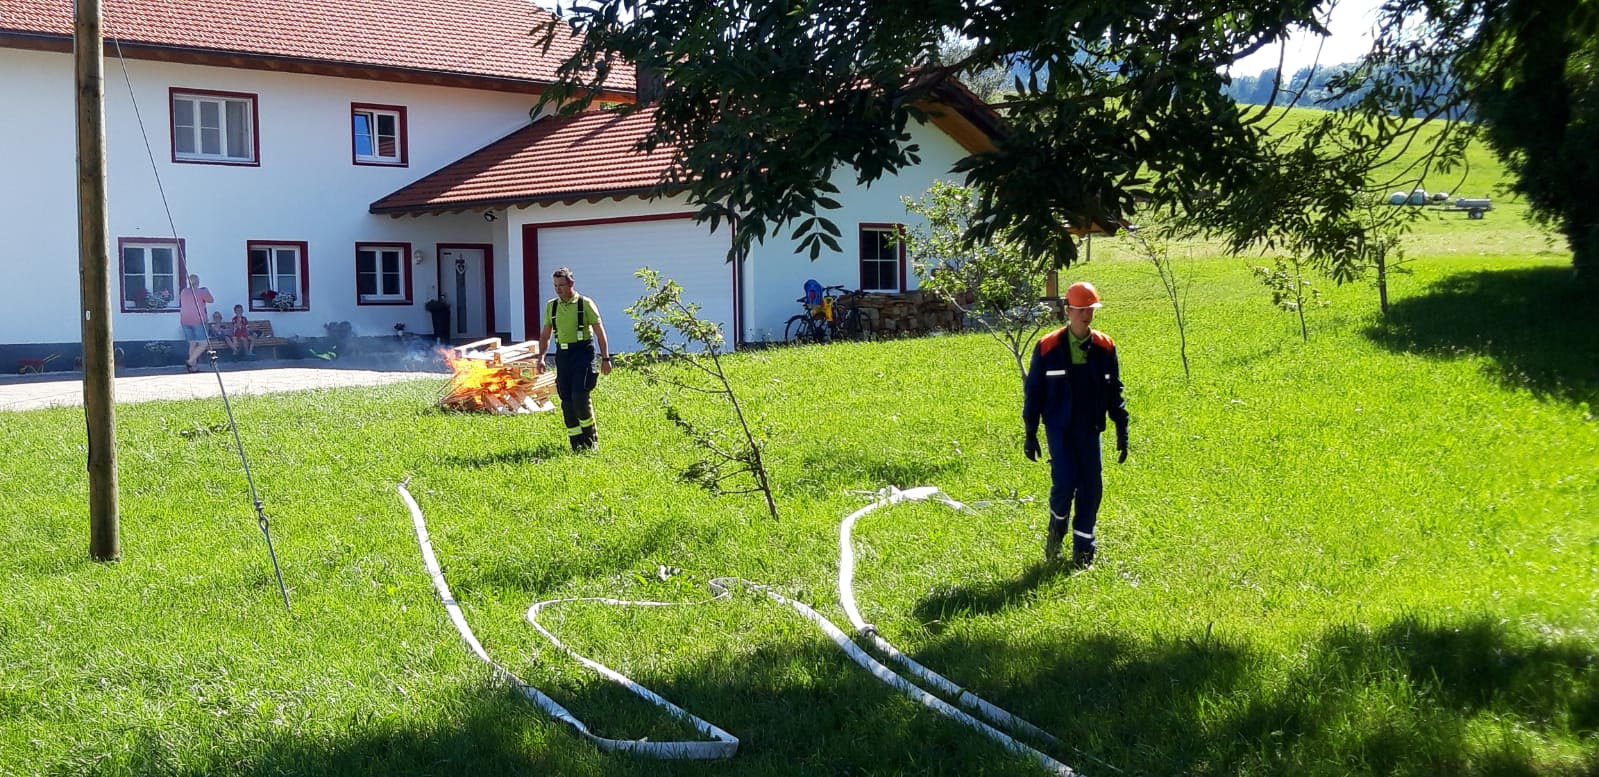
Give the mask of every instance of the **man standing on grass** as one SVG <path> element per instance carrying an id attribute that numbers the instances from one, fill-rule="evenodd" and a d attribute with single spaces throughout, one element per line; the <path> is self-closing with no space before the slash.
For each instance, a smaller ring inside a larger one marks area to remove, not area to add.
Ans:
<path id="1" fill-rule="evenodd" d="M 1096 549 L 1094 532 L 1103 489 L 1100 436 L 1105 429 L 1107 415 L 1115 423 L 1118 462 L 1125 462 L 1128 450 L 1128 417 L 1114 342 L 1106 334 L 1090 328 L 1096 310 L 1102 306 L 1097 290 L 1088 282 L 1077 282 L 1066 291 L 1068 325 L 1045 336 L 1036 344 L 1024 385 L 1025 456 L 1035 462 L 1041 453 L 1037 427 L 1042 420 L 1050 456 L 1052 483 L 1049 500 L 1050 518 L 1045 541 L 1045 559 L 1057 559 L 1074 504 L 1071 526 L 1073 537 L 1072 566 L 1082 569 L 1092 565 Z"/>
<path id="2" fill-rule="evenodd" d="M 612 367 L 605 330 L 593 299 L 576 294 L 571 270 L 562 266 L 554 271 L 552 281 L 558 296 L 547 303 L 540 341 L 543 355 L 549 353 L 553 338 L 559 347 L 555 354 L 556 386 L 572 451 L 596 450 L 597 432 L 590 396 L 600 373 L 608 375 Z M 595 340 L 598 346 L 599 359 L 595 358 Z M 543 359 L 539 363 L 539 372 L 543 371 Z"/>

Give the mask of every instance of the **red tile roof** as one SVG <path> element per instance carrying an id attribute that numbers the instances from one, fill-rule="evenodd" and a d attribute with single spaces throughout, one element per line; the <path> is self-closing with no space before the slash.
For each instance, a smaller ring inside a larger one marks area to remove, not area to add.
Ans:
<path id="1" fill-rule="evenodd" d="M 570 116 L 547 116 L 371 204 L 372 213 L 418 213 L 500 205 L 515 205 L 630 194 L 643 194 L 658 182 L 671 163 L 675 148 L 663 146 L 647 154 L 632 150 L 651 128 L 655 110 L 650 108 L 626 115 L 616 111 L 592 111 Z"/>
<path id="2" fill-rule="evenodd" d="M 576 46 L 571 39 L 558 39 L 542 54 L 531 31 L 551 14 L 526 0 L 104 0 L 105 33 L 108 43 L 115 37 L 123 44 L 313 61 L 547 83 L 553 80 L 556 66 Z M 70 39 L 73 33 L 73 0 L 0 0 L 0 35 Z M 607 83 L 612 89 L 633 90 L 633 68 L 618 67 Z"/>
<path id="3" fill-rule="evenodd" d="M 412 214 L 647 194 L 659 183 L 672 164 L 676 146 L 661 146 L 646 154 L 633 149 L 651 130 L 657 109 L 650 107 L 629 114 L 618 111 L 592 111 L 570 116 L 547 116 L 377 201 L 369 207 L 370 213 Z M 933 87 L 929 98 L 918 105 L 929 113 L 933 124 L 972 153 L 988 152 L 1006 131 L 1000 116 L 956 80 L 949 79 Z"/>

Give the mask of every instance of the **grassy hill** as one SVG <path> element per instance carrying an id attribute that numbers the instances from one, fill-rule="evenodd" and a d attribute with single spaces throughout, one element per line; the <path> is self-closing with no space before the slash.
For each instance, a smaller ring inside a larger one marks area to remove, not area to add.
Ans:
<path id="1" fill-rule="evenodd" d="M 596 456 L 567 455 L 557 415 L 505 418 L 439 414 L 436 383 L 236 399 L 235 407 L 295 604 L 285 615 L 217 403 L 158 402 L 119 409 L 124 561 L 106 566 L 87 562 L 83 422 L 74 409 L 0 414 L 13 454 L 0 459 L 0 583 L 0 774 L 454 775 L 459 774 L 1038 774 L 1037 766 L 899 696 L 848 661 L 808 623 L 756 595 L 663 610 L 563 604 L 542 620 L 565 641 L 744 739 L 732 762 L 664 763 L 603 754 L 493 681 L 452 629 L 426 575 L 396 483 L 409 478 L 456 596 L 489 653 L 609 737 L 687 737 L 688 727 L 580 668 L 522 621 L 535 600 L 584 596 L 702 602 L 708 579 L 729 574 L 768 584 L 844 623 L 836 595 L 837 524 L 875 488 L 932 484 L 982 508 L 973 516 L 923 504 L 877 511 L 857 526 L 858 596 L 865 617 L 904 651 L 1061 738 L 1047 752 L 1086 774 L 1597 774 L 1599 761 L 1599 315 L 1565 290 L 1566 256 L 1537 256 L 1498 210 L 1483 222 L 1449 221 L 1436 234 L 1455 251 L 1434 251 L 1396 282 L 1393 315 L 1380 320 L 1368 286 L 1323 287 L 1332 305 L 1310 311 L 1309 344 L 1236 258 L 1183 253 L 1194 377 L 1183 377 L 1168 305 L 1146 265 L 1101 240 L 1082 274 L 1108 298 L 1097 324 L 1118 339 L 1134 422 L 1128 464 L 1108 464 L 1100 564 L 1083 574 L 1039 564 L 1048 468 L 1022 459 L 1018 376 L 1001 347 L 981 334 L 744 352 L 730 364 L 765 432 L 783 519 L 771 523 L 757 499 L 709 496 L 678 477 L 692 455 L 660 413 L 660 392 L 621 370 L 596 394 L 604 447 Z"/>

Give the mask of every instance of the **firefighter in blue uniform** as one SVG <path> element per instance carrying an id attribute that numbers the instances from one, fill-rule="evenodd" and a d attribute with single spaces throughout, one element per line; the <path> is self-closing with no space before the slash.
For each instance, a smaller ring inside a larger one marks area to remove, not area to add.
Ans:
<path id="1" fill-rule="evenodd" d="M 612 367 L 605 330 L 593 299 L 577 294 L 571 269 L 562 266 L 554 271 L 552 281 L 558 296 L 547 303 L 545 321 L 540 337 L 542 353 L 549 355 L 552 344 L 559 347 L 554 353 L 557 393 L 560 399 L 568 437 L 573 451 L 591 451 L 597 449 L 598 439 L 591 398 L 599 373 L 609 375 Z M 544 371 L 541 358 L 538 371 Z"/>
<path id="2" fill-rule="evenodd" d="M 1042 420 L 1051 463 L 1052 484 L 1049 501 L 1050 518 L 1045 541 L 1045 560 L 1057 559 L 1069 525 L 1073 538 L 1072 565 L 1081 569 L 1092 565 L 1096 549 L 1095 528 L 1103 487 L 1100 436 L 1106 428 L 1107 415 L 1115 424 L 1118 462 L 1125 462 L 1128 450 L 1128 417 L 1114 341 L 1107 335 L 1090 327 L 1096 310 L 1102 306 L 1097 290 L 1087 282 L 1074 283 L 1066 294 L 1068 325 L 1041 338 L 1035 348 L 1024 383 L 1023 419 L 1026 431 L 1025 456 L 1035 462 L 1041 453 L 1037 429 Z"/>

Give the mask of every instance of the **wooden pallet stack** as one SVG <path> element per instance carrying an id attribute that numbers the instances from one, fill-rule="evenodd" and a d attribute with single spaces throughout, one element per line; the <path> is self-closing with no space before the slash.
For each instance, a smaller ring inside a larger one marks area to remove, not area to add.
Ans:
<path id="1" fill-rule="evenodd" d="M 461 412 L 479 412 L 505 415 L 541 412 L 553 409 L 551 398 L 555 388 L 554 373 L 538 371 L 539 345 L 537 341 L 528 341 L 502 346 L 500 338 L 494 337 L 452 348 L 448 361 L 454 371 L 438 404 L 445 410 Z"/>

